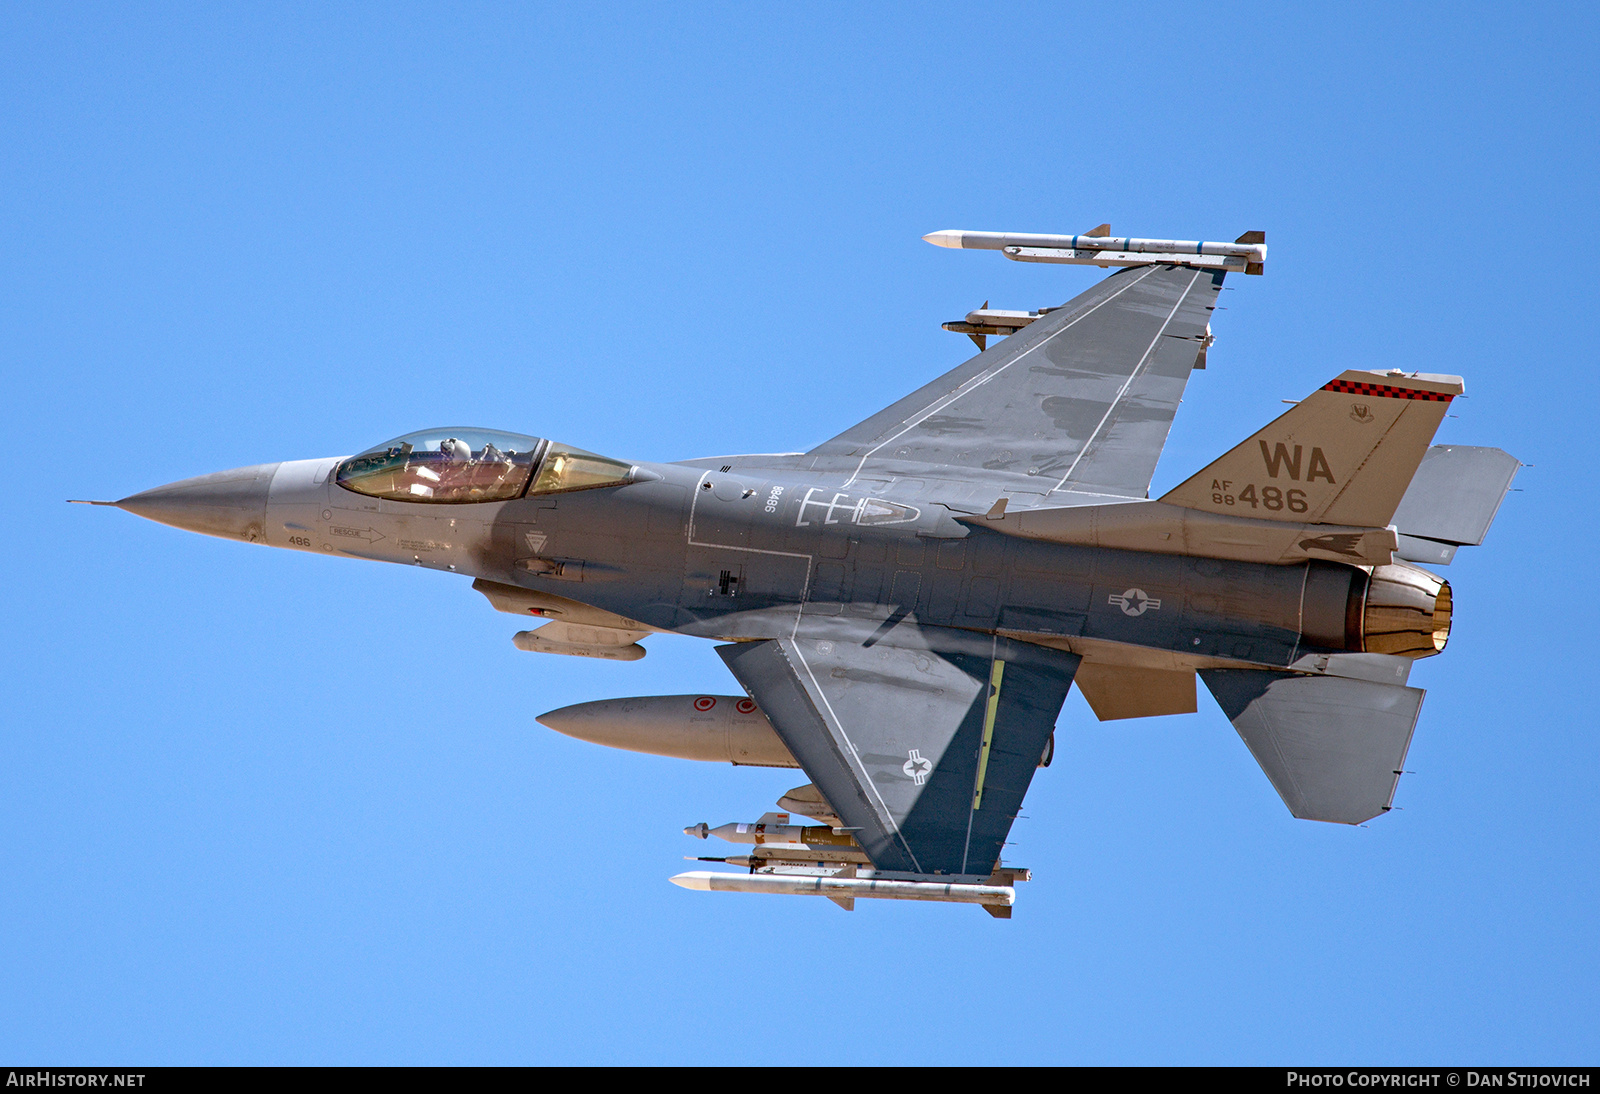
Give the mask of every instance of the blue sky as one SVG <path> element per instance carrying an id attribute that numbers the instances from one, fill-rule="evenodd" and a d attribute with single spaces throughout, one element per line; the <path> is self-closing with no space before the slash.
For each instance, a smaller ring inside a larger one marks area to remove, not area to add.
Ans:
<path id="1" fill-rule="evenodd" d="M 1600 1050 L 1594 625 L 1596 17 L 1586 5 L 1137 5 L 217 6 L 32 5 L 0 10 L 0 336 L 13 478 L 3 512 L 15 563 L 0 640 L 8 670 L 0 748 L 0 1057 L 44 1063 L 981 1063 L 1593 1062 Z M 710 895 L 666 884 L 700 845 L 681 826 L 755 818 L 797 777 L 607 751 L 543 731 L 533 717 L 565 703 L 623 695 L 737 690 L 708 643 L 658 636 L 634 665 L 520 654 L 509 642 L 518 626 L 454 577 L 209 540 L 61 499 L 111 496 L 238 464 L 346 453 L 431 424 L 482 424 L 643 460 L 810 447 L 963 360 L 968 342 L 937 327 L 982 302 L 1024 309 L 1062 302 L 1100 275 L 927 247 L 935 228 L 1078 232 L 1103 221 L 1131 235 L 1221 239 L 1267 230 L 1268 275 L 1232 280 L 1208 368 L 1192 382 L 1154 486 L 1170 487 L 1343 368 L 1395 366 L 1467 377 L 1440 441 L 1502 446 L 1527 462 L 1488 542 L 1449 567 L 1458 613 L 1450 649 L 1412 674 L 1429 692 L 1394 811 L 1363 830 L 1293 821 L 1208 696 L 1197 715 L 1104 724 L 1069 697 L 1054 765 L 1036 780 L 1009 859 L 1035 869 L 1009 924 L 967 908 Z"/>

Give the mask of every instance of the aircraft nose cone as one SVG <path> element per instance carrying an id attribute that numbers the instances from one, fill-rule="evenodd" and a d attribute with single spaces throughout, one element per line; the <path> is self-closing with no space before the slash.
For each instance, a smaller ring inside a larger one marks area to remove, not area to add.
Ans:
<path id="1" fill-rule="evenodd" d="M 191 478 L 142 492 L 116 502 L 117 507 L 147 519 L 202 534 L 254 542 L 262 540 L 268 493 L 279 463 L 245 467 Z"/>

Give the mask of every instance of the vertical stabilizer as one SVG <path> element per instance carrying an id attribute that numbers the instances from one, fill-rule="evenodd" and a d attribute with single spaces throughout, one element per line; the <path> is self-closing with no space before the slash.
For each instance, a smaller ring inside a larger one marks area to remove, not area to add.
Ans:
<path id="1" fill-rule="evenodd" d="M 1275 521 L 1380 528 L 1389 526 L 1452 398 L 1464 390 L 1459 377 L 1353 371 L 1348 370 L 1159 500 L 1191 509 Z"/>

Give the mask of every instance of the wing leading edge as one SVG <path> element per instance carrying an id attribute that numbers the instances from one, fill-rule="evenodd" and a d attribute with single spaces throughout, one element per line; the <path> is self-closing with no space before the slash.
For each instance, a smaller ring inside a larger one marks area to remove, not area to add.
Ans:
<path id="1" fill-rule="evenodd" d="M 816 470 L 842 472 L 847 483 L 858 478 L 924 477 L 987 481 L 1005 493 L 1046 495 L 1060 490 L 1144 498 L 1192 368 L 1209 340 L 1208 323 L 1224 278 L 1223 272 L 1161 265 L 1136 267 L 1115 274 L 1023 330 L 806 454 Z"/>

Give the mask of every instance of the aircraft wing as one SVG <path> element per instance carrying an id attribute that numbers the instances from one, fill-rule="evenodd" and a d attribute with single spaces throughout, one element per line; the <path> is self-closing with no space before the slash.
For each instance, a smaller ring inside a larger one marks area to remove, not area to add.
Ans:
<path id="1" fill-rule="evenodd" d="M 1046 494 L 1063 490 L 1143 499 L 1189 377 L 1208 341 L 1208 323 L 1222 285 L 1224 272 L 1158 265 L 1125 269 L 931 383 L 806 454 L 815 470 L 841 472 L 849 483 L 859 478 L 931 477 L 984 482 L 1007 494 Z"/>
<path id="2" fill-rule="evenodd" d="M 998 638 L 902 622 L 894 626 L 892 622 L 824 620 L 789 637 L 720 646 L 719 654 L 772 723 L 774 729 L 879 870 L 976 878 L 990 875 L 1049 739 L 1079 661 L 1078 655 Z"/>

